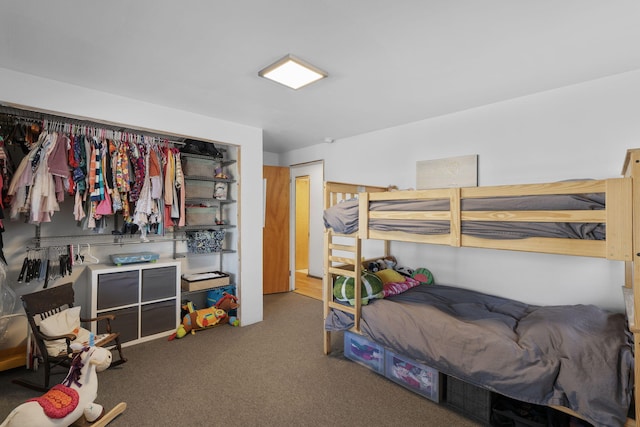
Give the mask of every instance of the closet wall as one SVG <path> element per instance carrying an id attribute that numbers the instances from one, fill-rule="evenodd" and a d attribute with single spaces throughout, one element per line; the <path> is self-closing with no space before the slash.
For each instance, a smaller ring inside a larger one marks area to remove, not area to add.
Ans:
<path id="1" fill-rule="evenodd" d="M 190 137 L 196 139 L 209 140 L 237 146 L 238 150 L 238 181 L 242 184 L 238 191 L 239 218 L 238 231 L 239 236 L 238 249 L 240 262 L 238 277 L 240 284 L 238 291 L 242 303 L 240 316 L 245 326 L 262 320 L 262 266 L 250 260 L 262 259 L 261 228 L 262 223 L 260 214 L 262 207 L 262 133 L 260 129 L 114 95 L 4 69 L 0 69 L 0 103 L 76 119 L 80 119 L 178 138 Z M 4 249 L 9 268 L 8 276 L 11 286 L 20 294 L 32 289 L 16 283 L 26 244 L 34 235 L 33 225 L 5 220 Z M 66 232 L 77 228 L 72 215 L 64 209 L 72 209 L 72 205 L 66 206 L 56 215 L 56 233 L 60 230 Z M 160 252 L 162 256 L 169 257 L 172 250 L 172 242 L 153 243 L 153 250 Z M 92 254 L 104 261 L 107 252 L 101 248 L 92 248 Z M 76 269 L 66 280 L 83 280 L 80 269 Z"/>

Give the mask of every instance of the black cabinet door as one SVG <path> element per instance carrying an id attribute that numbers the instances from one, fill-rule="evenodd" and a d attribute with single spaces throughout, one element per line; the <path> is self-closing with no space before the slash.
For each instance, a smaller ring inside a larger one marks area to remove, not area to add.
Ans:
<path id="1" fill-rule="evenodd" d="M 97 294 L 97 309 L 100 310 L 138 303 L 139 275 L 139 271 L 125 271 L 123 272 L 106 273 L 98 275 Z"/>
<path id="2" fill-rule="evenodd" d="M 146 304 L 141 306 L 141 336 L 147 336 L 171 330 L 176 328 L 177 311 L 175 299 L 161 302 Z"/>
<path id="3" fill-rule="evenodd" d="M 171 267 L 150 268 L 142 271 L 142 302 L 150 301 L 167 298 L 171 298 L 176 296 L 176 266 L 169 266 Z"/>
<path id="4" fill-rule="evenodd" d="M 112 332 L 120 334 L 121 343 L 123 343 L 139 339 L 138 316 L 139 307 L 138 306 L 105 312 L 100 314 L 115 314 L 115 319 L 111 321 Z M 106 333 L 106 322 L 102 321 L 98 323 L 97 332 L 98 334 L 102 334 Z"/>

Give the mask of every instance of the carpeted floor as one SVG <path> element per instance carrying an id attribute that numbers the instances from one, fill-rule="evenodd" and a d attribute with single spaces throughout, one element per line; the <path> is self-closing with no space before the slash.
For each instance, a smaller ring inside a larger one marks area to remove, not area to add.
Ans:
<path id="1" fill-rule="evenodd" d="M 264 304 L 264 322 L 240 328 L 225 325 L 172 341 L 160 339 L 124 348 L 128 362 L 99 374 L 98 402 L 109 408 L 122 401 L 127 403 L 127 410 L 109 426 L 222 426 L 226 425 L 249 426 L 474 426 L 478 424 L 420 396 L 345 358 L 342 353 L 342 334 L 333 333 L 334 352 L 329 356 L 323 355 L 322 334 L 322 302 L 296 293 L 265 295 Z M 27 399 L 40 394 L 11 383 L 13 377 L 39 375 L 21 368 L 0 373 L 0 420 L 4 419 L 13 408 Z"/>

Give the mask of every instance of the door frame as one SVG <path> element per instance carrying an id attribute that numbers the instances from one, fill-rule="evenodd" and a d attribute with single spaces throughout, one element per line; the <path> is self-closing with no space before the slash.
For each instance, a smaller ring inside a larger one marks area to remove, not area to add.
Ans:
<path id="1" fill-rule="evenodd" d="M 295 291 L 295 250 L 296 238 L 295 233 L 296 229 L 295 216 L 296 209 L 295 178 L 299 176 L 310 176 L 310 188 L 309 192 L 310 204 L 310 219 L 309 254 L 310 258 L 315 254 L 319 257 L 317 261 L 309 259 L 309 273 L 315 272 L 314 276 L 322 277 L 322 247 L 323 243 L 322 238 L 323 234 L 322 217 L 324 174 L 324 159 L 314 161 L 290 165 L 290 183 L 291 187 L 290 194 L 291 211 L 290 236 L 290 268 L 292 273 L 290 276 L 290 289 Z M 312 268 L 312 265 L 319 268 Z"/>

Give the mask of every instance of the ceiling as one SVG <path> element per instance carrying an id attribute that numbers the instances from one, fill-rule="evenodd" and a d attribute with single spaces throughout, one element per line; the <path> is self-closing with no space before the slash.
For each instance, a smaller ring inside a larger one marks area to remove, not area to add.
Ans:
<path id="1" fill-rule="evenodd" d="M 633 70 L 640 69 L 640 3 L 636 0 L 539 0 L 533 1 L 491 0 L 347 0 L 193 0 L 186 2 L 162 0 L 136 0 L 84 1 L 0 0 L 0 67 L 248 125 L 264 129 L 264 151 L 278 153 L 364 133 Z M 328 78 L 296 91 L 258 77 L 258 71 L 286 54 L 293 54 L 330 73 Z"/>

